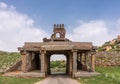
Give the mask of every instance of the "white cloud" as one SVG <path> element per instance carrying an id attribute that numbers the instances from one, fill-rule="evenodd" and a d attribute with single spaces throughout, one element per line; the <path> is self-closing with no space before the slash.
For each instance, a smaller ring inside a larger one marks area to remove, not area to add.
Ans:
<path id="1" fill-rule="evenodd" d="M 111 40 L 116 37 L 118 36 L 116 35 L 118 35 L 120 31 L 117 26 L 118 24 L 118 22 L 119 20 L 115 22 L 116 23 L 111 25 L 115 28 L 112 28 L 112 30 L 110 30 L 109 25 L 106 21 L 102 20 L 94 20 L 92 21 L 87 22 L 81 21 L 80 21 L 79 25 L 75 28 L 73 30 L 72 34 L 68 34 L 67 37 L 70 38 L 75 41 L 78 41 L 85 42 L 83 41 L 88 42 L 93 42 L 94 45 L 101 45 L 105 42 Z M 120 25 L 119 26 L 120 28 Z M 110 32 L 111 31 L 113 32 Z"/>
<path id="2" fill-rule="evenodd" d="M 62 54 L 53 54 L 52 56 L 51 54 L 50 61 L 61 60 L 66 60 L 66 56 Z"/>
<path id="3" fill-rule="evenodd" d="M 23 46 L 23 43 L 28 41 L 31 42 L 40 42 L 42 39 L 43 38 L 47 36 L 48 38 L 48 33 L 46 32 L 41 28 L 37 28 L 34 24 L 34 20 L 29 17 L 28 15 L 17 12 L 15 7 L 14 6 L 10 6 L 2 2 L 0 2 L 0 50 L 11 51 L 17 51 L 17 47 L 19 46 Z M 95 20 L 86 22 L 82 21 L 80 21 L 79 25 L 71 30 L 73 30 L 73 32 L 69 34 L 67 34 L 68 39 L 71 39 L 72 41 L 87 42 L 93 42 L 94 45 L 100 45 L 107 41 L 111 40 L 116 37 L 120 34 L 120 19 L 117 20 L 117 21 L 109 23 L 107 21 L 103 20 Z"/>
<path id="4" fill-rule="evenodd" d="M 48 36 L 48 35 L 45 31 L 40 28 L 36 28 L 34 25 L 34 20 L 27 16 L 27 15 L 20 13 L 17 12 L 14 6 L 9 6 L 6 4 L 2 2 L 0 2 L 0 50 L 11 51 L 17 51 L 17 47 L 19 46 L 23 46 L 23 43 L 27 41 L 33 42 L 37 42 L 35 41 L 39 42 L 41 41 L 43 37 Z"/>
<path id="5" fill-rule="evenodd" d="M 1 9 L 7 8 L 7 4 L 6 4 L 2 2 L 0 2 L 0 8 L 3 8 Z"/>

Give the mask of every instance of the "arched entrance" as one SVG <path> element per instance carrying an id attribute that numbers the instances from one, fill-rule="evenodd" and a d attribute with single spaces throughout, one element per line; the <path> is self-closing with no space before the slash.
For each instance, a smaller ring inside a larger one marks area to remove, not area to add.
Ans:
<path id="1" fill-rule="evenodd" d="M 66 65 L 66 61 L 67 59 L 65 55 L 63 54 L 54 54 L 50 56 L 50 70 L 51 72 L 49 73 L 54 74 L 66 74 L 66 69 L 67 71 Z"/>
<path id="2" fill-rule="evenodd" d="M 56 73 L 60 74 L 59 73 L 65 74 L 71 76 L 72 74 L 72 67 L 73 69 L 72 64 L 72 57 L 71 53 L 68 53 L 71 51 L 63 51 L 59 50 L 61 51 L 48 51 L 46 52 L 45 61 L 46 65 L 45 63 L 45 71 L 46 75 L 56 74 L 54 73 L 58 74 Z M 55 58 L 61 59 L 57 61 L 56 62 L 63 63 L 65 63 L 63 65 L 61 64 L 59 64 L 59 66 L 55 67 L 57 68 L 54 67 L 54 69 L 52 69 L 53 67 L 51 66 L 51 62 L 55 62 L 54 61 L 51 60 L 58 60 Z M 56 71 L 54 70 L 55 68 L 56 69 Z M 60 65 L 61 65 L 62 65 L 61 67 Z M 62 68 L 63 67 L 65 68 Z"/>

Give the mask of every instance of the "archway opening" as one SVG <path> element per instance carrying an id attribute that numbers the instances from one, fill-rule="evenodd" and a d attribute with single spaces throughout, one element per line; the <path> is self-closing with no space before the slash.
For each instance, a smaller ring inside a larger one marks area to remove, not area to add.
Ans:
<path id="1" fill-rule="evenodd" d="M 60 33 L 56 33 L 56 37 L 59 38 L 60 38 Z"/>
<path id="2" fill-rule="evenodd" d="M 51 74 L 66 74 L 66 61 L 67 59 L 65 55 L 63 54 L 53 54 L 52 56 L 51 54 L 50 61 L 50 68 Z"/>

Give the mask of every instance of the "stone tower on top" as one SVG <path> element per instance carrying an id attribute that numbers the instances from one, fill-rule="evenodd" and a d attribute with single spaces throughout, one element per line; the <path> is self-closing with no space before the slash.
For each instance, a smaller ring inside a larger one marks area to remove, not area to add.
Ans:
<path id="1" fill-rule="evenodd" d="M 50 39 L 44 38 L 43 40 L 44 42 L 55 41 L 68 41 L 70 40 L 65 38 L 66 32 L 65 27 L 64 29 L 64 24 L 54 24 L 53 30 L 53 34 L 52 34 Z"/>
<path id="2" fill-rule="evenodd" d="M 64 24 L 56 24 L 58 25 L 54 24 L 54 28 L 53 33 L 51 36 L 52 39 L 59 38 L 65 38 L 66 31 L 64 27 Z"/>

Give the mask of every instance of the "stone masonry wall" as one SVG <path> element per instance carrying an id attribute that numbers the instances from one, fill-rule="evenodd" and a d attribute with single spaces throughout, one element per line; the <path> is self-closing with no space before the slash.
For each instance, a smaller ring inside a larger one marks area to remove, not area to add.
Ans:
<path id="1" fill-rule="evenodd" d="M 19 61 L 10 67 L 8 67 L 10 68 L 5 71 L 6 72 L 10 72 L 18 70 L 21 70 L 21 65 L 22 61 L 21 60 Z"/>
<path id="2" fill-rule="evenodd" d="M 107 51 L 103 51 L 101 52 L 97 52 L 96 54 L 96 58 L 95 65 L 98 66 L 120 66 L 120 52 L 116 51 L 112 51 L 108 52 Z"/>

